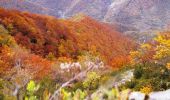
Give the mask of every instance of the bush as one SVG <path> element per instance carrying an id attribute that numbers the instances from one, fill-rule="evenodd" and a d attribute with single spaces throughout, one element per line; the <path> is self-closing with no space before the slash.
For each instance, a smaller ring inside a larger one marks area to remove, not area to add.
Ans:
<path id="1" fill-rule="evenodd" d="M 32 79 L 27 85 L 26 89 L 27 91 L 26 95 L 27 94 L 25 97 L 25 100 L 38 100 L 37 95 L 36 97 L 35 92 L 39 89 L 39 85 L 36 85 L 34 81 Z"/>
<path id="2" fill-rule="evenodd" d="M 71 91 L 76 91 L 78 89 L 83 89 L 83 84 L 80 80 L 80 82 L 75 83 L 72 88 Z"/>
<path id="3" fill-rule="evenodd" d="M 49 77 L 47 77 L 43 78 L 39 83 L 40 83 L 40 86 L 37 92 L 36 91 L 36 95 L 40 98 L 42 98 L 42 97 L 44 93 L 49 93 L 47 92 L 53 93 L 54 92 L 56 88 L 56 84 L 55 80 L 54 80 Z"/>
<path id="4" fill-rule="evenodd" d="M 134 78 L 138 79 L 142 77 L 143 71 L 142 67 L 141 66 L 137 66 L 139 67 L 135 68 L 134 73 Z"/>
<path id="5" fill-rule="evenodd" d="M 128 82 L 125 84 L 126 87 L 131 89 L 135 88 L 135 87 L 137 83 L 137 81 L 133 80 Z"/>
<path id="6" fill-rule="evenodd" d="M 144 65 L 138 65 L 133 68 L 135 68 L 134 71 L 134 79 L 132 81 L 128 82 L 126 82 L 126 84 L 121 86 L 120 88 L 126 88 L 124 89 L 128 88 L 132 89 L 136 91 L 140 91 L 141 88 L 143 88 L 143 86 L 147 86 L 149 85 L 151 86 L 153 91 L 159 91 L 166 90 L 170 88 L 170 82 L 169 84 L 170 78 L 170 73 L 168 69 L 164 66 L 158 64 L 152 63 L 147 63 Z"/>
<path id="7" fill-rule="evenodd" d="M 140 92 L 147 94 L 150 94 L 148 93 L 152 92 L 152 88 L 149 84 L 149 86 L 143 86 L 140 90 Z"/>
<path id="8" fill-rule="evenodd" d="M 87 93 L 79 89 L 77 89 L 73 94 L 73 100 L 84 100 L 87 95 Z"/>
<path id="9" fill-rule="evenodd" d="M 4 95 L 2 94 L 0 94 L 0 100 L 4 100 Z"/>
<path id="10" fill-rule="evenodd" d="M 90 90 L 94 90 L 98 88 L 100 77 L 96 72 L 89 72 L 88 74 L 87 72 L 87 77 L 83 83 L 83 87 Z"/>

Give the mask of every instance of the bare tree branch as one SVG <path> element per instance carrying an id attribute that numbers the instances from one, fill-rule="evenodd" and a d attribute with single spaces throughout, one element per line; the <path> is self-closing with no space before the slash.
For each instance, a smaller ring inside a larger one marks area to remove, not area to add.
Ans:
<path id="1" fill-rule="evenodd" d="M 48 99 L 51 100 L 55 100 L 56 95 L 59 93 L 62 88 L 67 87 L 70 83 L 79 78 L 82 78 L 86 76 L 87 72 L 90 72 L 88 71 L 93 70 L 94 66 L 95 65 L 90 65 L 87 69 L 81 72 L 72 78 L 68 81 L 62 84 L 60 88 L 55 91 L 53 95 Z"/>

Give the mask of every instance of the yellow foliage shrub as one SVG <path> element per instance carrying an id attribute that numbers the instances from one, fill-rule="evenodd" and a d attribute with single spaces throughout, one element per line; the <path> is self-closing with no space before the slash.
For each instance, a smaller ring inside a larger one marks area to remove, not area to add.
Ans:
<path id="1" fill-rule="evenodd" d="M 166 67 L 169 71 L 170 69 L 170 63 L 167 63 Z"/>
<path id="2" fill-rule="evenodd" d="M 152 88 L 149 84 L 148 86 L 143 86 L 140 90 L 140 92 L 147 94 L 150 94 L 148 93 L 152 92 Z"/>

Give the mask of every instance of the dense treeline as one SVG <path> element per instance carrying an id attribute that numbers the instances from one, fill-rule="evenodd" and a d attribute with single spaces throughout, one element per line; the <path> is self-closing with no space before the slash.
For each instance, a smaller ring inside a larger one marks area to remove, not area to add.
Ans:
<path id="1" fill-rule="evenodd" d="M 134 44 L 126 37 L 115 31 L 109 25 L 102 23 L 96 21 L 86 16 L 79 15 L 74 17 L 70 19 L 57 19 L 53 17 L 40 15 L 32 14 L 25 12 L 21 12 L 14 10 L 10 10 L 0 9 L 0 99 L 10 99 L 14 100 L 19 99 L 34 100 L 48 98 L 46 99 L 52 98 L 54 93 L 66 82 L 65 87 L 71 91 L 77 91 L 74 98 L 80 98 L 76 96 L 81 92 L 84 98 L 87 94 L 82 91 L 83 90 L 89 90 L 89 94 L 93 91 L 98 88 L 101 83 L 108 79 L 103 75 L 108 71 L 105 65 L 112 65 L 115 69 L 127 63 L 131 60 L 128 56 L 128 52 L 132 49 Z M 80 87 L 82 90 L 76 90 Z M 67 93 L 64 89 L 63 92 Z"/>
<path id="2" fill-rule="evenodd" d="M 40 55 L 44 57 L 50 53 L 51 53 L 56 57 L 66 57 L 75 59 L 83 53 L 83 51 L 90 51 L 94 53 L 92 54 L 98 54 L 108 62 L 114 66 L 114 67 L 120 65 L 121 65 L 129 60 L 129 59 L 127 55 L 129 51 L 135 45 L 129 39 L 117 32 L 108 25 L 106 24 L 100 23 L 88 17 L 80 15 L 74 17 L 68 20 L 57 19 L 49 16 L 44 16 L 26 13 L 27 12 L 23 13 L 16 11 L 12 11 L 8 10 L 0 9 L 0 23 L 5 26 L 5 27 L 9 32 L 15 39 L 17 43 L 29 49 L 34 53 Z"/>

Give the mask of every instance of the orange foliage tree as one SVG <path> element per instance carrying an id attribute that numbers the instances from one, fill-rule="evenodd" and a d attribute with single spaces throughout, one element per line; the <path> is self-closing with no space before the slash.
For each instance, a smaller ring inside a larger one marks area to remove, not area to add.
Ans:
<path id="1" fill-rule="evenodd" d="M 111 60 L 117 56 L 124 56 L 128 55 L 128 52 L 134 47 L 134 43 L 128 38 L 124 36 L 120 33 L 116 31 L 115 30 L 114 28 L 107 24 L 98 22 L 86 16 L 77 16 L 81 18 L 73 18 L 65 20 L 60 20 L 53 17 L 47 16 L 43 16 L 35 14 L 26 13 L 22 13 L 17 11 L 12 11 L 8 10 L 0 9 L 0 24 L 3 24 L 8 30 L 12 36 L 14 36 L 17 43 L 29 49 L 34 53 L 42 56 L 45 57 L 51 52 L 56 57 L 66 57 L 70 58 L 77 59 L 77 56 L 81 55 L 83 50 L 84 51 L 93 51 L 95 45 L 95 50 L 99 53 L 106 62 L 110 64 L 114 61 Z"/>

